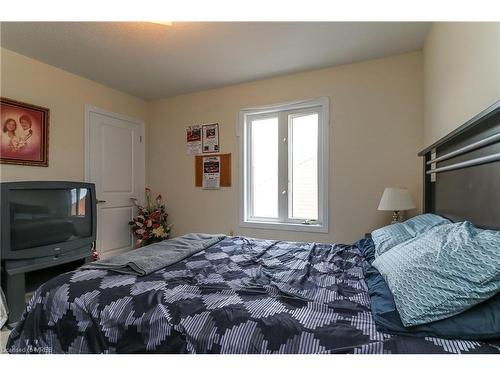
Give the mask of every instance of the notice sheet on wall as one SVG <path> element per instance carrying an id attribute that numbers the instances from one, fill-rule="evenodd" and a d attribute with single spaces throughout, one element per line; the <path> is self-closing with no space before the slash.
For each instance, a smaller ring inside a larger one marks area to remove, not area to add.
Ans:
<path id="1" fill-rule="evenodd" d="M 203 176 L 202 189 L 220 189 L 220 156 L 214 156 L 212 157 L 203 157 L 202 165 L 203 167 Z"/>
<path id="2" fill-rule="evenodd" d="M 203 153 L 214 153 L 219 152 L 219 129 L 218 122 L 214 124 L 202 125 L 202 149 Z"/>
<path id="3" fill-rule="evenodd" d="M 186 127 L 186 151 L 187 155 L 196 155 L 202 153 L 202 130 L 200 125 L 194 125 Z"/>

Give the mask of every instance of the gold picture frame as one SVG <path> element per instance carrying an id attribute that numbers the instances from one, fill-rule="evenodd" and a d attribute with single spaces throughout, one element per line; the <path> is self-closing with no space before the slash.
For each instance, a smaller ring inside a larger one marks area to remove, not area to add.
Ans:
<path id="1" fill-rule="evenodd" d="M 0 164 L 9 164 L 48 167 L 49 128 L 50 110 L 47 108 L 2 97 L 0 99 L 0 118 L 1 122 L 0 141 Z"/>

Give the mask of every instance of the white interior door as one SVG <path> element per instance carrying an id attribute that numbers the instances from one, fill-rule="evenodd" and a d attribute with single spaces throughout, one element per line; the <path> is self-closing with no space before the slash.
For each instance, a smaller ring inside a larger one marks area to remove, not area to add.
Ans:
<path id="1" fill-rule="evenodd" d="M 118 253 L 128 251 L 134 247 L 134 240 L 128 223 L 136 212 L 130 198 L 136 198 L 143 202 L 145 183 L 145 157 L 144 122 L 91 107 L 86 107 L 87 136 L 87 180 L 96 184 L 97 208 L 97 241 L 96 246 L 102 259 Z"/>

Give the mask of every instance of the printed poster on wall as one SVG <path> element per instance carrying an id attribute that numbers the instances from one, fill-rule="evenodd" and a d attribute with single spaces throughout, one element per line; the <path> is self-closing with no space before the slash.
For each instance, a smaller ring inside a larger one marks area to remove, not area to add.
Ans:
<path id="1" fill-rule="evenodd" d="M 186 127 L 186 151 L 187 155 L 196 155 L 201 153 L 202 149 L 202 130 L 200 125 L 195 125 Z"/>
<path id="2" fill-rule="evenodd" d="M 203 169 L 203 176 L 202 189 L 220 189 L 220 156 L 214 156 L 212 157 L 203 157 L 202 165 Z"/>
<path id="3" fill-rule="evenodd" d="M 219 152 L 219 129 L 218 122 L 214 124 L 202 125 L 202 153 L 214 153 Z"/>

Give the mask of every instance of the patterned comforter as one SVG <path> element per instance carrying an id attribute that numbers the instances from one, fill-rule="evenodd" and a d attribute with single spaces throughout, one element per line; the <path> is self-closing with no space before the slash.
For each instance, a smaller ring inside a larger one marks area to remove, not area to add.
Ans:
<path id="1" fill-rule="evenodd" d="M 209 248 L 178 263 L 141 277 L 100 270 L 78 270 L 61 275 L 39 287 L 29 303 L 20 322 L 11 334 L 7 344 L 10 353 L 141 353 L 145 352 L 168 353 L 500 353 L 500 347 L 491 343 L 391 335 L 378 332 L 371 315 L 369 298 L 362 270 L 365 260 L 356 246 L 287 242 L 228 237 Z"/>

